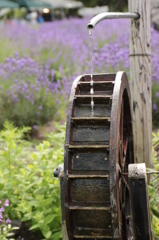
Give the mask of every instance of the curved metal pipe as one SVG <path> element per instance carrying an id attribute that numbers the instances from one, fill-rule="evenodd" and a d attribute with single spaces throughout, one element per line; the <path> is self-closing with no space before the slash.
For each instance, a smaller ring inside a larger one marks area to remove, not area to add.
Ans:
<path id="1" fill-rule="evenodd" d="M 140 15 L 137 13 L 132 13 L 126 12 L 128 13 L 123 12 L 125 13 L 117 12 L 104 12 L 106 13 L 101 13 L 96 16 L 90 20 L 90 21 L 87 26 L 88 29 L 92 29 L 100 22 L 105 19 L 117 19 L 128 18 L 139 19 Z"/>

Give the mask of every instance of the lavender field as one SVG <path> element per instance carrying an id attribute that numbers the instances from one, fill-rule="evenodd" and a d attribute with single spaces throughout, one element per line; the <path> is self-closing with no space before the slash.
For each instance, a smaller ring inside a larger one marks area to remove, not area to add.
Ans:
<path id="1" fill-rule="evenodd" d="M 86 27 L 89 19 L 71 19 L 38 25 L 6 24 L 0 26 L 1 35 L 0 42 L 0 130 L 4 127 L 0 134 L 0 160 L 1 164 L 0 173 L 0 224 L 4 224 L 6 231 L 1 232 L 6 236 L 10 230 L 7 225 L 9 221 L 18 220 L 21 225 L 19 232 L 16 239 L 35 240 L 43 239 L 54 240 L 62 240 L 61 227 L 60 192 L 58 179 L 53 178 L 52 173 L 53 169 L 63 162 L 64 156 L 64 152 L 65 126 L 56 123 L 56 128 L 59 132 L 51 132 L 45 140 L 37 146 L 33 146 L 29 141 L 25 141 L 24 137 L 30 130 L 29 126 L 34 132 L 41 126 L 49 121 L 54 121 L 65 122 L 68 102 L 70 92 L 73 81 L 77 76 L 90 72 L 89 34 Z M 93 32 L 93 61 L 95 73 L 110 73 L 120 71 L 118 70 L 126 71 L 129 77 L 129 20 L 109 20 L 98 25 Z M 156 32 L 152 27 L 151 31 L 152 53 L 152 81 L 153 123 L 155 127 L 159 127 L 159 32 Z M 159 238 L 158 191 L 158 178 L 149 187 L 149 193 L 151 196 L 150 207 L 153 214 L 152 223 L 154 234 Z M 153 157 L 157 172 L 159 170 L 158 163 L 153 155 Z M 154 138 L 157 143 L 159 138 L 159 134 Z M 22 128 L 17 128 L 13 125 L 20 127 L 25 126 Z"/>
<path id="2" fill-rule="evenodd" d="M 91 72 L 90 71 L 89 38 L 87 27 L 88 19 L 70 19 L 68 20 L 58 21 L 51 23 L 46 23 L 40 26 L 18 25 L 11 24 L 0 26 L 1 33 L 0 46 L 1 55 L 0 56 L 0 126 L 1 128 L 6 118 L 12 121 L 18 126 L 27 125 L 36 129 L 38 125 L 41 125 L 52 119 L 61 119 L 65 120 L 65 114 L 71 87 L 73 80 L 79 75 Z M 120 21 L 109 20 L 98 25 L 93 32 L 93 52 L 94 72 L 102 73 L 109 72 L 115 72 L 119 70 L 125 70 L 129 76 L 129 24 L 128 20 L 118 20 Z M 152 88 L 153 96 L 153 109 L 154 125 L 159 121 L 158 113 L 159 109 L 159 33 L 152 28 L 152 76 L 153 84 Z"/>

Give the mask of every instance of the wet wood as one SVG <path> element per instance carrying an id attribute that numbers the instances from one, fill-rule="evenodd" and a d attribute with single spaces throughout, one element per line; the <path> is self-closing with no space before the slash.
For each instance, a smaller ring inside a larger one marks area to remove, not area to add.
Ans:
<path id="1" fill-rule="evenodd" d="M 109 145 L 69 145 L 69 149 L 92 149 L 90 148 L 97 149 L 105 149 L 109 148 Z"/>
<path id="2" fill-rule="evenodd" d="M 72 179 L 79 178 L 77 179 L 82 178 L 82 179 L 89 178 L 107 178 L 110 176 L 105 174 L 106 175 L 98 175 L 100 174 L 96 175 L 92 175 L 94 174 L 90 175 L 92 174 L 86 175 L 82 174 L 84 175 L 77 175 L 79 174 L 73 175 L 74 174 L 70 174 L 69 173 L 68 178 L 74 178 Z"/>
<path id="3" fill-rule="evenodd" d="M 102 216 L 100 211 L 81 211 L 79 210 L 74 212 L 75 224 L 76 222 L 77 227 L 83 227 L 92 228 L 97 229 L 95 228 L 105 229 L 109 224 L 111 220 L 111 214 L 107 212 L 106 212 Z M 90 232 L 91 234 L 91 231 Z"/>
<path id="4" fill-rule="evenodd" d="M 99 121 L 110 120 L 110 117 L 99 117 L 101 118 L 97 117 L 73 117 L 72 120 L 76 121 L 85 120 L 83 121 L 92 120 Z"/>
<path id="5" fill-rule="evenodd" d="M 76 145 L 91 145 L 102 144 L 100 145 L 108 144 L 109 142 L 109 127 L 107 126 L 86 126 L 78 125 L 80 126 L 75 126 L 74 129 L 72 143 Z"/>
<path id="6" fill-rule="evenodd" d="M 109 154 L 105 152 L 106 153 L 100 152 L 76 152 L 72 157 L 72 170 L 75 171 L 100 171 L 109 170 Z"/>
<path id="7" fill-rule="evenodd" d="M 101 94 L 106 95 L 112 95 L 114 84 L 114 82 L 110 81 L 108 82 L 94 82 L 93 86 L 94 94 L 95 95 Z M 77 89 L 76 90 L 76 94 L 85 95 L 90 95 L 90 82 L 80 82 L 78 85 Z"/>
<path id="8" fill-rule="evenodd" d="M 87 236 L 89 235 L 82 236 L 74 235 L 74 238 L 79 239 L 93 239 L 96 237 L 92 236 Z M 110 236 L 99 236 L 95 239 L 104 239 L 109 240 L 113 238 Z"/>
<path id="9" fill-rule="evenodd" d="M 94 99 L 99 98 L 101 99 L 110 98 L 113 96 L 111 95 L 93 95 L 93 97 Z M 75 98 L 89 98 L 92 96 L 88 95 L 75 95 Z"/>
<path id="10" fill-rule="evenodd" d="M 133 118 L 135 145 L 136 158 L 137 162 L 145 162 L 147 167 L 150 167 L 152 164 L 152 145 L 151 141 L 152 137 L 152 118 L 151 85 L 151 51 L 150 20 L 150 0 L 129 0 L 129 12 L 139 13 L 140 17 L 138 20 L 130 19 L 130 70 L 131 92 L 131 97 L 133 113 Z"/>
<path id="11" fill-rule="evenodd" d="M 119 198 L 117 194 L 118 186 L 116 179 L 116 165 L 119 155 L 118 148 L 114 148 L 115 141 L 119 146 L 117 134 L 121 130 L 118 118 L 120 114 L 120 106 L 124 100 L 126 119 L 128 131 L 125 132 L 132 138 L 132 129 L 128 89 L 128 83 L 124 73 L 113 74 L 97 75 L 93 76 L 95 89 L 94 105 L 93 114 L 92 113 L 90 91 L 90 84 L 87 82 L 91 80 L 90 75 L 80 77 L 73 85 L 69 103 L 69 115 L 67 123 L 64 162 L 65 160 L 64 175 L 64 194 L 63 207 L 65 212 L 65 216 L 68 236 L 69 240 L 90 238 L 91 239 L 119 239 L 120 234 L 118 220 L 118 212 Z M 130 158 L 133 163 L 133 144 L 131 147 L 131 156 Z M 112 92 L 109 96 L 105 92 Z M 110 140 L 113 145 L 110 149 Z M 110 133 L 110 127 L 114 134 Z M 114 158 L 111 156 L 114 151 Z M 116 78 L 115 84 L 112 83 Z M 114 195 L 112 199 L 112 191 Z M 110 110 L 114 107 L 113 111 Z M 112 107 L 113 100 L 114 103 Z"/>
<path id="12" fill-rule="evenodd" d="M 110 117 L 111 110 L 111 106 L 108 101 L 105 105 L 103 104 L 96 103 L 94 106 L 94 116 L 97 117 Z M 88 105 L 85 101 L 85 104 L 81 104 L 76 106 L 75 109 L 75 111 L 74 116 L 77 117 L 90 117 L 92 114 L 92 110 L 90 105 L 90 101 Z"/>
<path id="13" fill-rule="evenodd" d="M 72 210 L 94 210 L 107 211 L 111 209 L 110 207 L 88 207 L 74 206 L 70 206 L 69 209 Z"/>
<path id="14" fill-rule="evenodd" d="M 106 81 L 106 82 L 115 81 L 116 73 L 112 74 L 95 74 L 93 75 L 93 79 L 95 82 Z M 84 82 L 91 81 L 91 77 L 90 75 L 86 75 L 79 81 Z"/>

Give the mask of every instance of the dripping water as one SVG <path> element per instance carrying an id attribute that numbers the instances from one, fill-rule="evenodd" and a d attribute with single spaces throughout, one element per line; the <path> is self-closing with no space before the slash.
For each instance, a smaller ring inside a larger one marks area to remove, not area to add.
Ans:
<path id="1" fill-rule="evenodd" d="M 91 100 L 91 104 L 92 116 L 94 115 L 94 103 L 93 96 L 94 92 L 93 81 L 93 49 L 92 34 L 92 29 L 90 29 L 89 32 L 89 37 L 90 53 L 90 72 L 91 76 L 90 87 Z"/>

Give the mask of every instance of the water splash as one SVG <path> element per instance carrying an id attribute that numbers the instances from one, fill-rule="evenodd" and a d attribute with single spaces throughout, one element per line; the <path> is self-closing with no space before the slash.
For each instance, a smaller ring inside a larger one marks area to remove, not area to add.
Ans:
<path id="1" fill-rule="evenodd" d="M 93 96 L 94 92 L 93 81 L 93 49 L 92 34 L 92 29 L 90 29 L 89 32 L 89 46 L 90 50 L 89 48 L 90 52 L 90 69 L 91 77 L 90 86 L 91 102 L 92 116 L 94 115 L 94 103 Z"/>

